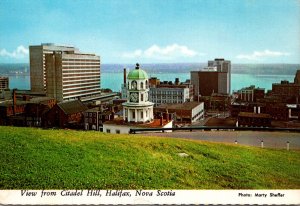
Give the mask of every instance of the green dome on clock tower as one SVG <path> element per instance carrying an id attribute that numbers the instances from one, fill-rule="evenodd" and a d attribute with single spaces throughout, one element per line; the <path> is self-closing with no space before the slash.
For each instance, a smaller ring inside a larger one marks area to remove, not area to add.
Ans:
<path id="1" fill-rule="evenodd" d="M 139 68 L 139 64 L 137 62 L 135 69 L 129 72 L 128 77 L 127 75 L 127 79 L 132 80 L 137 80 L 148 79 L 148 77 L 147 73 L 143 70 Z"/>

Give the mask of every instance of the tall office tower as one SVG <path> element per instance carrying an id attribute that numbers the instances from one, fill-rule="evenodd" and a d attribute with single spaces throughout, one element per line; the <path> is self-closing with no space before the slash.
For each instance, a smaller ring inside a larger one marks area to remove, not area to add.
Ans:
<path id="1" fill-rule="evenodd" d="M 31 86 L 32 91 L 37 92 L 45 92 L 47 96 L 55 98 L 60 101 L 75 99 L 79 98 L 84 101 L 96 99 L 100 94 L 100 57 L 93 54 L 87 54 L 81 53 L 73 47 L 59 46 L 52 44 L 43 44 L 39 46 L 30 46 Z"/>
<path id="2" fill-rule="evenodd" d="M 223 91 L 220 93 L 225 93 L 230 94 L 231 92 L 231 61 L 226 60 L 222 58 L 215 58 L 217 59 L 208 61 L 208 67 L 216 67 L 218 72 L 223 72 L 227 73 L 227 78 L 225 79 L 223 84 L 222 87 L 224 87 Z"/>
<path id="3" fill-rule="evenodd" d="M 36 92 L 45 93 L 46 91 L 46 74 L 45 59 L 45 55 L 51 53 L 53 53 L 53 51 L 59 51 L 63 52 L 68 51 L 76 53 L 79 50 L 71 46 L 68 46 L 56 45 L 52 43 L 44 43 L 44 44 L 32 46 L 29 46 L 30 56 L 30 76 L 31 90 L 32 92 Z"/>
<path id="4" fill-rule="evenodd" d="M 205 96 L 209 96 L 213 93 L 226 94 L 226 95 L 230 94 L 231 86 L 231 62 L 223 59 L 216 59 L 213 61 L 208 61 L 208 67 L 198 71 L 191 71 L 191 82 L 194 86 L 194 98 L 196 99 L 200 96 L 198 95 Z"/>
<path id="5" fill-rule="evenodd" d="M 197 99 L 198 95 L 205 96 L 210 96 L 214 93 L 224 94 L 228 94 L 226 88 L 227 80 L 227 73 L 225 72 L 220 72 L 209 70 L 206 67 L 204 70 L 198 71 L 191 71 L 191 82 L 194 86 L 194 94 L 195 100 Z"/>
<path id="6" fill-rule="evenodd" d="M 7 77 L 0 77 L 0 91 L 4 90 L 9 88 L 9 78 Z"/>

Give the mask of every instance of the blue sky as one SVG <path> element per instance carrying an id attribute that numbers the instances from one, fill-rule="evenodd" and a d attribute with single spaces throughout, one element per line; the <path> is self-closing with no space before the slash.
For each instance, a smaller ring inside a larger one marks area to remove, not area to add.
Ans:
<path id="1" fill-rule="evenodd" d="M 0 63 L 29 62 L 28 46 L 44 43 L 51 43 L 73 45 L 83 52 L 94 53 L 101 56 L 102 63 L 132 63 L 139 62 L 143 63 L 196 62 L 205 62 L 216 57 L 223 57 L 230 60 L 234 63 L 300 63 L 300 0 L 166 0 L 162 1 L 158 0 L 64 0 L 0 0 Z"/>

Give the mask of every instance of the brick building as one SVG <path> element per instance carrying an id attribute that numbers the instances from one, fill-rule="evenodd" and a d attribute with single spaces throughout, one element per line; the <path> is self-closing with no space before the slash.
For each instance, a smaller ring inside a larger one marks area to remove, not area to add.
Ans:
<path id="1" fill-rule="evenodd" d="M 86 130 L 90 130 L 103 131 L 103 123 L 109 121 L 113 120 L 117 117 L 116 112 L 120 111 L 119 110 L 118 107 L 116 110 L 116 107 L 111 105 L 111 106 L 106 107 L 103 105 L 99 106 L 101 107 L 97 107 L 86 110 L 83 114 L 84 114 L 84 129 Z"/>
<path id="2" fill-rule="evenodd" d="M 199 71 L 191 71 L 191 83 L 193 84 L 194 88 L 194 99 L 198 99 L 198 95 L 205 96 L 209 96 L 214 93 L 224 94 L 226 95 L 230 94 L 231 90 L 231 62 L 223 59 L 216 59 L 212 61 L 208 61 L 208 66 L 203 69 Z"/>
<path id="3" fill-rule="evenodd" d="M 253 86 L 252 84 L 251 86 L 243 88 L 242 89 L 238 91 L 238 100 L 248 102 L 255 102 L 260 99 L 264 98 L 265 94 L 265 89 L 261 88 L 255 88 L 254 84 Z"/>
<path id="4" fill-rule="evenodd" d="M 70 100 L 72 101 L 61 102 L 56 104 L 45 116 L 45 126 L 48 127 L 72 128 L 83 128 L 83 112 L 87 110 L 88 108 L 79 100 Z"/>
<path id="5" fill-rule="evenodd" d="M 224 111 L 228 111 L 230 106 L 231 100 L 230 96 L 226 95 L 218 94 L 215 93 L 209 96 L 204 96 L 198 97 L 198 102 L 204 102 L 204 106 L 206 110 L 213 110 Z"/>
<path id="6" fill-rule="evenodd" d="M 238 116 L 238 119 L 237 126 L 254 127 L 270 127 L 271 125 L 272 118 L 271 115 L 267 114 L 259 113 L 244 112 L 240 112 Z"/>

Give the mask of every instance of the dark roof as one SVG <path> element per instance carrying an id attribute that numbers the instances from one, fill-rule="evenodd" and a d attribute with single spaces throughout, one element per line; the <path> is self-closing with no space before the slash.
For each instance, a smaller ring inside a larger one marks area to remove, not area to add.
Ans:
<path id="1" fill-rule="evenodd" d="M 57 104 L 59 108 L 61 108 L 65 114 L 72 114 L 82 112 L 88 109 L 88 107 L 83 104 L 80 100 L 71 100 L 73 101 L 68 101 L 59 103 Z"/>
<path id="2" fill-rule="evenodd" d="M 269 114 L 261 113 L 257 114 L 259 113 L 244 112 L 240 112 L 238 116 L 241 117 L 245 117 L 260 118 L 271 118 L 271 115 Z"/>
<path id="3" fill-rule="evenodd" d="M 185 102 L 181 104 L 177 103 L 179 104 L 162 104 L 154 108 L 161 109 L 176 109 L 185 110 L 189 110 L 193 109 L 202 103 L 204 102 L 198 102 L 194 101 L 192 102 Z"/>

